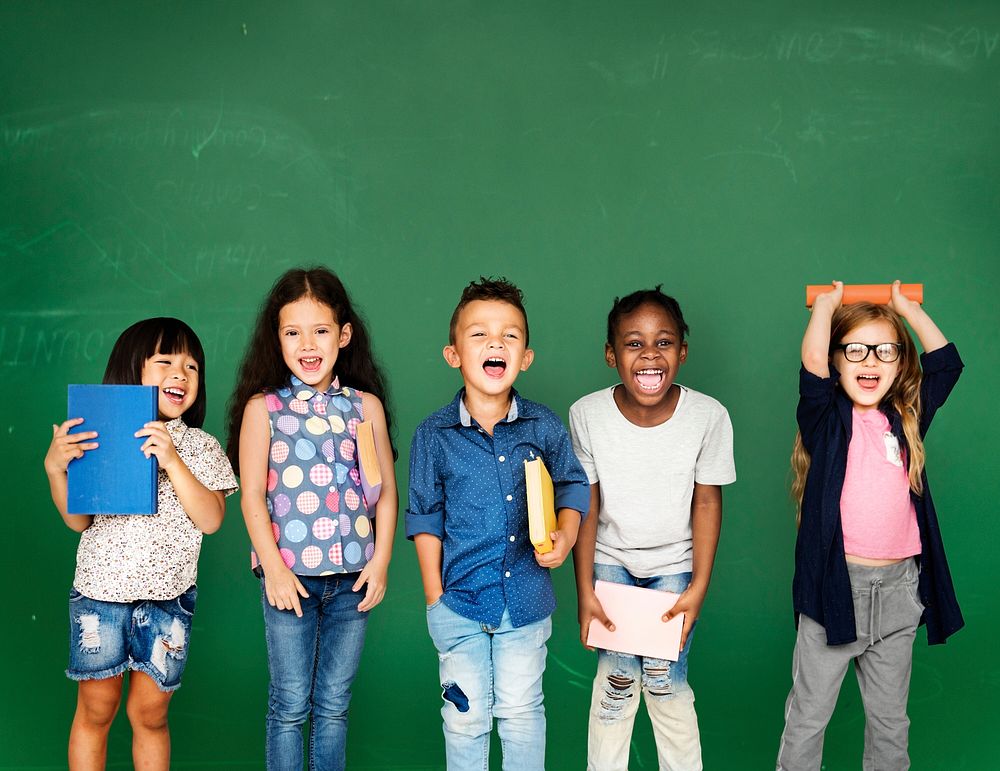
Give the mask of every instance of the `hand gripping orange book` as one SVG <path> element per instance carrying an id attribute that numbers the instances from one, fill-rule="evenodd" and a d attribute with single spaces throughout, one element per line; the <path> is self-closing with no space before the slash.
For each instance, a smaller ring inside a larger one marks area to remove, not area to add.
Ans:
<path id="1" fill-rule="evenodd" d="M 852 285 L 844 284 L 842 304 L 847 305 L 862 302 L 868 302 L 876 304 L 889 304 L 891 297 L 891 284 L 876 284 Z M 901 284 L 900 289 L 902 294 L 907 298 L 921 304 L 923 303 L 923 284 Z M 833 284 L 806 285 L 806 307 L 812 307 L 818 295 L 832 290 Z"/>
<path id="2" fill-rule="evenodd" d="M 557 523 L 554 505 L 554 486 L 550 475 L 540 457 L 524 461 L 528 514 L 529 538 L 538 553 L 542 554 L 552 551 L 553 545 L 550 534 L 557 529 Z"/>

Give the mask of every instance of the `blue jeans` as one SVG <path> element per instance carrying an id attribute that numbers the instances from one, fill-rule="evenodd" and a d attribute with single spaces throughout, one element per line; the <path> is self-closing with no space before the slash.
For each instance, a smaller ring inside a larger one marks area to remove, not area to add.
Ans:
<path id="1" fill-rule="evenodd" d="M 186 665 L 191 625 L 197 598 L 197 587 L 193 586 L 177 597 L 169 600 L 139 600 L 131 602 L 114 602 L 91 599 L 72 588 L 69 598 L 70 632 L 70 655 L 67 676 L 74 680 L 97 680 L 118 676 L 127 669 L 144 672 L 152 679 L 161 691 L 170 692 L 180 687 L 180 680 Z"/>
<path id="2" fill-rule="evenodd" d="M 454 612 L 440 599 L 427 608 L 428 630 L 438 653 L 441 685 L 443 693 L 442 713 L 448 770 L 488 769 L 490 733 L 495 716 L 503 751 L 503 768 L 513 771 L 543 771 L 545 756 L 545 720 L 542 685 L 547 653 L 546 643 L 551 633 L 551 618 L 514 628 L 505 609 L 499 626 L 493 627 L 464 617 Z"/>
<path id="3" fill-rule="evenodd" d="M 309 767 L 311 771 L 342 770 L 345 766 L 348 709 L 351 695 L 350 687 L 357 671 L 367 623 L 367 614 L 356 610 L 365 593 L 351 591 L 358 575 L 354 573 L 317 577 L 297 576 L 310 596 L 300 600 L 303 614 L 301 619 L 292 611 L 277 610 L 268 603 L 262 587 L 262 599 L 270 676 L 268 708 L 266 724 L 266 768 L 299 771 L 303 768 L 303 726 L 308 717 L 311 721 L 309 735 Z"/>
<path id="4" fill-rule="evenodd" d="M 692 690 L 687 681 L 687 660 L 693 636 L 693 628 L 676 662 L 603 650 L 599 650 L 598 667 L 593 687 L 588 736 L 588 769 L 595 771 L 627 771 L 630 743 L 640 692 L 644 698 L 653 729 L 660 768 L 667 768 L 673 771 L 697 771 L 702 768 L 700 738 Z M 691 572 L 642 578 L 633 577 L 623 566 L 594 564 L 594 579 L 681 594 L 691 581 Z"/>

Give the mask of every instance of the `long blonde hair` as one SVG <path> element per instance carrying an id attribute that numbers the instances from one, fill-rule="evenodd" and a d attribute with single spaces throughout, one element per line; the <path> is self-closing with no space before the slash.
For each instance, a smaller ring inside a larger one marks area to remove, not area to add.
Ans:
<path id="1" fill-rule="evenodd" d="M 889 405 L 900 414 L 908 453 L 908 476 L 910 488 L 916 495 L 923 495 L 922 475 L 925 462 L 925 452 L 920 432 L 920 388 L 922 375 L 916 346 L 901 317 L 888 306 L 868 303 L 858 303 L 839 307 L 833 315 L 831 326 L 831 347 L 843 341 L 850 332 L 863 324 L 885 321 L 893 328 L 901 345 L 898 373 L 879 407 Z M 801 504 L 811 459 L 801 440 L 801 434 L 797 432 L 791 457 L 791 464 L 794 477 L 791 488 L 792 495 L 797 504 L 797 517 L 801 517 Z"/>

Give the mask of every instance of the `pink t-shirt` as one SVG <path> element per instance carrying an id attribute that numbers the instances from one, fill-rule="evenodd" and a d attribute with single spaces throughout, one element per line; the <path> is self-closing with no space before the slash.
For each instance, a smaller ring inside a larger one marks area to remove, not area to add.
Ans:
<path id="1" fill-rule="evenodd" d="M 853 409 L 852 436 L 848 451 L 846 474 L 840 504 L 845 553 L 873 559 L 901 559 L 922 553 L 915 510 L 909 494 L 909 482 L 899 442 L 890 430 L 888 419 L 880 410 L 873 409 L 861 412 Z"/>

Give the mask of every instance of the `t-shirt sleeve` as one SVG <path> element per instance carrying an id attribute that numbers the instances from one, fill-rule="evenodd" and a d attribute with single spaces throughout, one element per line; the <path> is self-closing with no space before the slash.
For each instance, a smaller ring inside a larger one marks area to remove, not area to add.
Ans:
<path id="1" fill-rule="evenodd" d="M 428 533 L 443 539 L 444 533 L 444 486 L 435 463 L 434 438 L 431 434 L 432 429 L 422 425 L 417 428 L 410 448 L 408 503 L 405 518 L 406 537 L 412 539 L 417 534 Z"/>
<path id="2" fill-rule="evenodd" d="M 736 476 L 733 449 L 733 429 L 728 411 L 720 405 L 714 411 L 704 435 L 695 468 L 695 482 L 704 485 L 726 485 L 735 482 Z"/>
<path id="3" fill-rule="evenodd" d="M 574 453 L 585 473 L 590 484 L 599 482 L 596 465 L 593 455 L 589 430 L 583 408 L 580 403 L 572 405 L 569 415 L 570 433 Z"/>
<path id="4" fill-rule="evenodd" d="M 203 447 L 189 467 L 196 479 L 209 490 L 221 491 L 227 496 L 233 494 L 239 487 L 230 462 L 217 439 L 209 434 L 203 433 L 204 440 Z"/>

